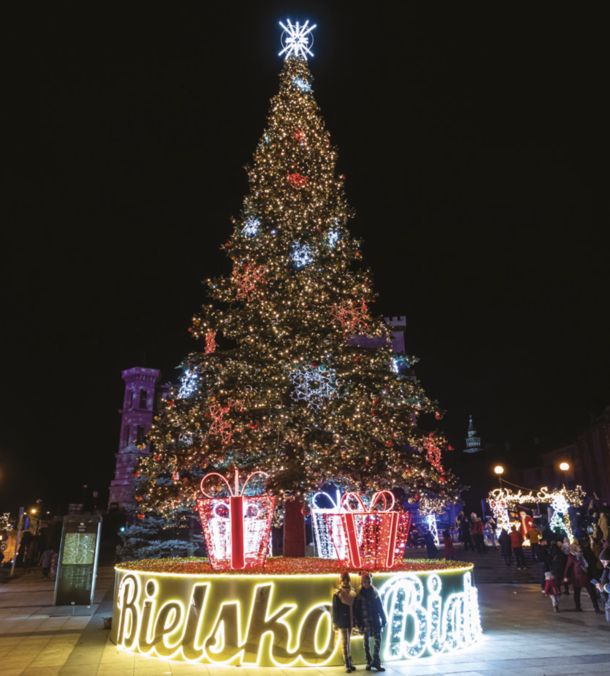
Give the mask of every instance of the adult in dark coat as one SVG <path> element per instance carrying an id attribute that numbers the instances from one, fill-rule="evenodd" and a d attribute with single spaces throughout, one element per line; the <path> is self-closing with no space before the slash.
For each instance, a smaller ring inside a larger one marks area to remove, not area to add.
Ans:
<path id="1" fill-rule="evenodd" d="M 582 611 L 580 600 L 581 589 L 585 588 L 588 592 L 596 612 L 601 612 L 599 608 L 595 591 L 592 586 L 588 584 L 587 573 L 588 564 L 582 553 L 580 547 L 576 544 L 570 545 L 570 553 L 567 557 L 566 567 L 564 574 L 564 582 L 568 582 L 572 584 L 573 588 L 575 607 L 577 611 Z"/>
<path id="2" fill-rule="evenodd" d="M 463 517 L 460 523 L 460 532 L 465 551 L 474 550 L 474 548 L 471 537 L 471 528 L 469 518 Z"/>
<path id="3" fill-rule="evenodd" d="M 499 537 L 498 538 L 498 542 L 500 543 L 501 555 L 504 559 L 507 566 L 511 566 L 512 556 L 512 546 L 511 542 L 510 537 L 506 529 L 502 529 Z"/>
<path id="4" fill-rule="evenodd" d="M 598 559 L 592 550 L 587 539 L 583 539 L 581 542 L 581 551 L 588 565 L 587 568 L 587 591 L 592 601 L 595 597 L 595 602 L 593 603 L 596 613 L 600 613 L 602 612 L 599 606 L 597 593 L 595 587 L 592 582 L 593 579 L 599 579 L 599 570 L 597 567 Z"/>
<path id="5" fill-rule="evenodd" d="M 560 543 L 552 542 L 549 552 L 549 562 L 550 570 L 559 583 L 564 579 L 565 569 L 567 562 L 567 556 L 563 551 Z"/>
<path id="6" fill-rule="evenodd" d="M 427 551 L 427 558 L 432 559 L 437 558 L 438 554 L 438 550 L 435 544 L 433 535 L 430 531 L 426 531 L 423 536 L 423 539 L 425 543 Z"/>

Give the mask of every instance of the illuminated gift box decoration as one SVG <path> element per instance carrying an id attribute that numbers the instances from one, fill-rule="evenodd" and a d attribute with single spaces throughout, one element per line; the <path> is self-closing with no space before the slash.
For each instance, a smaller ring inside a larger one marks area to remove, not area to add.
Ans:
<path id="1" fill-rule="evenodd" d="M 344 535 L 344 530 L 340 519 L 331 519 L 328 523 L 324 516 L 333 514 L 338 515 L 345 511 L 341 505 L 341 495 L 338 489 L 334 500 L 328 493 L 318 492 L 313 495 L 311 501 L 311 511 L 315 541 L 319 558 L 346 560 L 347 556 L 347 545 Z M 329 507 L 320 507 L 324 498 L 331 506 Z"/>
<path id="2" fill-rule="evenodd" d="M 381 491 L 373 494 L 368 510 L 359 494 L 351 492 L 344 495 L 342 502 L 343 514 L 324 514 L 331 536 L 335 529 L 337 520 L 341 524 L 344 538 L 347 545 L 344 561 L 352 567 L 357 568 L 387 569 L 402 560 L 412 519 L 411 514 L 394 511 L 395 499 L 391 491 Z M 337 554 L 341 558 L 340 542 L 333 540 Z M 357 507 L 353 509 L 352 502 L 356 503 Z"/>
<path id="3" fill-rule="evenodd" d="M 218 570 L 229 568 L 235 570 L 261 566 L 265 563 L 269 545 L 270 532 L 276 500 L 275 496 L 264 494 L 253 496 L 245 496 L 246 488 L 251 478 L 258 474 L 268 477 L 265 472 L 257 471 L 248 476 L 240 492 L 239 471 L 235 470 L 234 487 L 231 486 L 225 477 L 217 473 L 210 473 L 204 476 L 201 483 L 201 490 L 205 497 L 196 500 L 211 565 Z M 213 477 L 219 478 L 228 492 L 229 497 L 215 497 L 205 492 L 204 485 Z"/>

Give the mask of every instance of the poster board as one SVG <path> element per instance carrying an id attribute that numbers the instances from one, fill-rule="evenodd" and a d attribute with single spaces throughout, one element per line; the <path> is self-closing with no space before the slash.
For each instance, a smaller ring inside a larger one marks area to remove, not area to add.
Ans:
<path id="1" fill-rule="evenodd" d="M 95 588 L 102 517 L 98 515 L 68 514 L 64 519 L 55 588 L 54 605 L 92 605 Z"/>

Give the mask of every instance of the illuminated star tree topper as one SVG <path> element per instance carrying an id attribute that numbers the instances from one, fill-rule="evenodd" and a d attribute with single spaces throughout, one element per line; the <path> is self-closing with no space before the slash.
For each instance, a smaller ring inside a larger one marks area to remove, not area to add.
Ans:
<path id="1" fill-rule="evenodd" d="M 309 21 L 307 21 L 301 26 L 298 21 L 293 25 L 289 19 L 286 26 L 280 21 L 280 25 L 284 30 L 281 40 L 283 48 L 279 55 L 284 55 L 286 59 L 291 56 L 307 58 L 307 55 L 314 56 L 310 49 L 313 43 L 313 36 L 311 33 L 316 25 L 309 26 Z"/>

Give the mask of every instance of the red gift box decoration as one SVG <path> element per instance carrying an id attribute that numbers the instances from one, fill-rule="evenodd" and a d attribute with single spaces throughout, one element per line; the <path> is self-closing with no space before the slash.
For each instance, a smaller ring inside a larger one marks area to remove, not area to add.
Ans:
<path id="1" fill-rule="evenodd" d="M 214 472 L 204 476 L 201 483 L 201 489 L 205 498 L 198 498 L 197 505 L 210 561 L 214 569 L 240 569 L 264 566 L 269 545 L 269 539 L 276 498 L 268 493 L 250 497 L 244 495 L 247 486 L 252 477 L 258 474 L 268 477 L 265 472 L 257 471 L 249 475 L 240 491 L 239 471 L 235 469 L 234 484 L 233 488 L 224 476 Z M 204 484 L 212 477 L 217 477 L 225 484 L 229 497 L 224 498 L 209 496 L 204 489 Z"/>
<path id="2" fill-rule="evenodd" d="M 340 514 L 328 514 L 324 516 L 331 534 L 333 532 L 332 519 L 340 519 L 345 541 L 347 543 L 347 559 L 341 557 L 339 543 L 334 543 L 339 557 L 352 568 L 364 568 L 385 569 L 390 568 L 398 561 L 402 561 L 412 518 L 411 514 L 394 511 L 395 499 L 391 491 L 381 491 L 373 494 L 368 510 L 359 494 L 351 492 L 343 496 L 342 505 L 345 512 Z M 353 508 L 349 501 L 356 501 L 357 507 Z"/>

